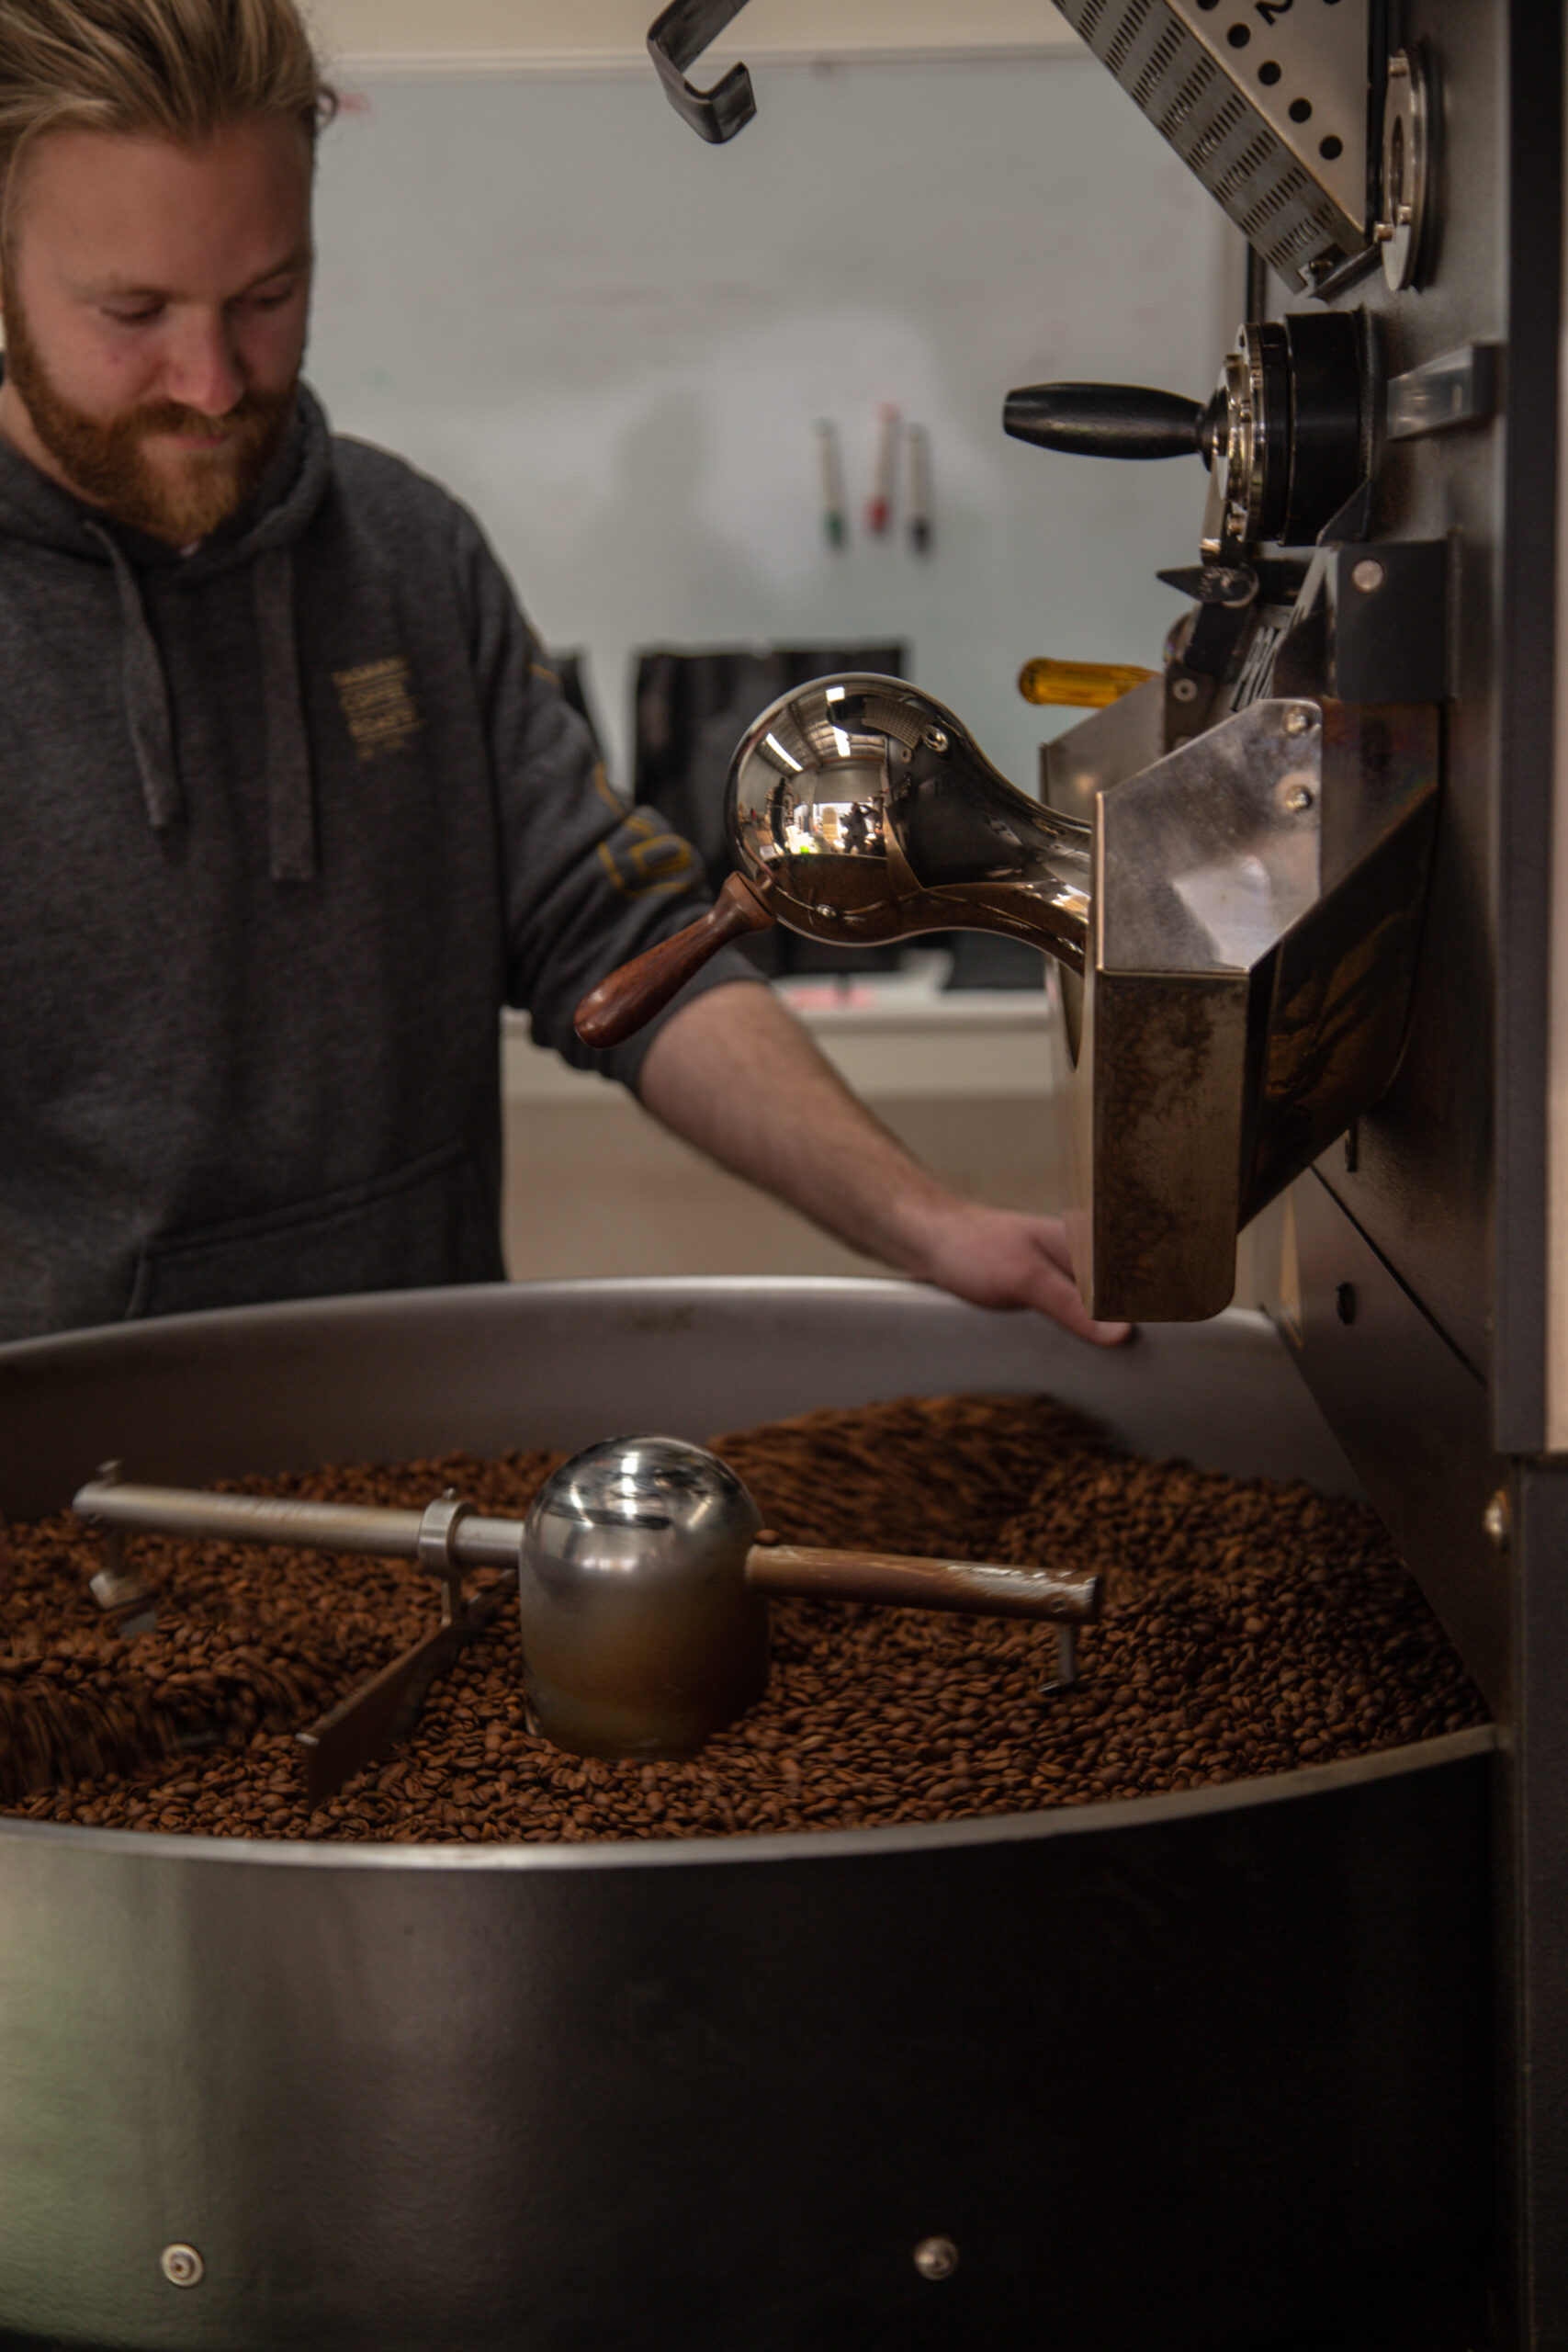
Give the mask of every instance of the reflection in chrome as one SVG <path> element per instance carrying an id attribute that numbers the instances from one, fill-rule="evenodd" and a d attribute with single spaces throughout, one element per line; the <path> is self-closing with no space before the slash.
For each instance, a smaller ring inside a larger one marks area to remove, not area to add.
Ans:
<path id="1" fill-rule="evenodd" d="M 799 773 L 801 763 L 794 759 L 791 754 L 770 735 L 767 739 L 768 746 L 795 772 Z"/>
<path id="2" fill-rule="evenodd" d="M 938 703 L 901 680 L 852 673 L 795 687 L 771 705 L 750 728 L 731 765 L 727 807 L 728 832 L 739 869 L 775 917 L 800 933 L 840 944 L 879 944 L 943 928 L 995 931 L 1021 938 L 1082 971 L 1090 892 L 1089 828 L 1046 808 L 1011 786 L 987 762 L 961 723 Z"/>

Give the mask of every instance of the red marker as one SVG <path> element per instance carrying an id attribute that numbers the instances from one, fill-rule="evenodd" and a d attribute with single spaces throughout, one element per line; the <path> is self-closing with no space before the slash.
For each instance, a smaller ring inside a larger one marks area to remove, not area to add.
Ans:
<path id="1" fill-rule="evenodd" d="M 878 536 L 886 534 L 891 523 L 898 434 L 898 412 L 892 403 L 881 403 L 876 412 L 877 432 L 872 495 L 867 503 L 865 525 L 868 533 Z"/>

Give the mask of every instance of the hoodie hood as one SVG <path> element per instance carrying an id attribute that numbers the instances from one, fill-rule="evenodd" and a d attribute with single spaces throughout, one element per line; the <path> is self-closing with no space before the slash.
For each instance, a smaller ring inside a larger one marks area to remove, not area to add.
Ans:
<path id="1" fill-rule="evenodd" d="M 189 553 L 112 520 L 67 492 L 0 439 L 0 533 L 112 571 L 119 609 L 125 712 L 149 822 L 156 831 L 168 831 L 184 817 L 166 674 L 149 612 L 149 597 L 191 594 L 222 572 L 252 567 L 268 776 L 270 873 L 277 883 L 310 881 L 316 872 L 313 784 L 299 667 L 295 607 L 294 548 L 322 503 L 333 475 L 332 443 L 326 418 L 315 397 L 301 385 L 291 424 L 255 492 L 236 513 Z"/>

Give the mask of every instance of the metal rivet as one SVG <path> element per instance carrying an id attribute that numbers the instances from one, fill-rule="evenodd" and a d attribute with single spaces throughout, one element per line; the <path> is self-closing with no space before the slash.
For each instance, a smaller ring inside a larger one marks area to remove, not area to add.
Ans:
<path id="1" fill-rule="evenodd" d="M 1376 560 L 1369 558 L 1358 561 L 1351 571 L 1352 583 L 1359 592 L 1371 594 L 1381 589 L 1384 583 L 1386 576 L 1383 565 Z"/>
<path id="2" fill-rule="evenodd" d="M 1172 682 L 1171 692 L 1173 698 L 1180 703 L 1190 703 L 1197 699 L 1198 690 L 1197 681 L 1189 676 L 1179 676 Z"/>
<path id="3" fill-rule="evenodd" d="M 190 2245 L 177 2242 L 165 2247 L 160 2256 L 160 2267 L 164 2277 L 172 2284 L 179 2288 L 191 2288 L 200 2283 L 205 2274 L 204 2262 L 198 2251 Z"/>
<path id="4" fill-rule="evenodd" d="M 1310 810 L 1314 805 L 1314 795 L 1311 789 L 1303 785 L 1297 785 L 1284 793 L 1284 807 L 1292 813 L 1302 814 Z"/>
<path id="5" fill-rule="evenodd" d="M 1497 1550 L 1504 1550 L 1508 1544 L 1510 1530 L 1510 1518 L 1507 1495 L 1500 1488 L 1491 1498 L 1485 1506 L 1483 1516 L 1483 1529 L 1489 1540 Z"/>
<path id="6" fill-rule="evenodd" d="M 1309 731 L 1314 722 L 1314 714 L 1297 706 L 1289 710 L 1285 716 L 1284 726 L 1286 734 L 1292 737 L 1298 737 Z"/>
<path id="7" fill-rule="evenodd" d="M 1357 1309 L 1357 1301 L 1354 1287 L 1349 1282 L 1343 1282 L 1336 1286 L 1335 1296 L 1336 1310 L 1341 1324 L 1349 1325 L 1354 1321 Z"/>
<path id="8" fill-rule="evenodd" d="M 924 730 L 921 741 L 928 749 L 939 754 L 945 753 L 949 748 L 949 740 L 945 731 L 939 727 L 931 726 Z"/>
<path id="9" fill-rule="evenodd" d="M 953 2275 L 958 2265 L 958 2250 L 953 2242 L 946 2237 L 933 2236 L 921 2241 L 914 2251 L 915 2267 L 923 2278 L 933 2281 L 943 2279 Z"/>

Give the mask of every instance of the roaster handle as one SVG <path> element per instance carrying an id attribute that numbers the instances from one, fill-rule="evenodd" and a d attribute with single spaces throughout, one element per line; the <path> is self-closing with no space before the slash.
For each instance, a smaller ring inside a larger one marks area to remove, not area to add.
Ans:
<path id="1" fill-rule="evenodd" d="M 646 1025 L 720 947 L 749 933 L 769 929 L 775 920 L 753 887 L 733 872 L 727 879 L 713 907 L 694 923 L 608 975 L 579 1004 L 573 1024 L 583 1044 L 599 1050 L 620 1044 Z"/>

